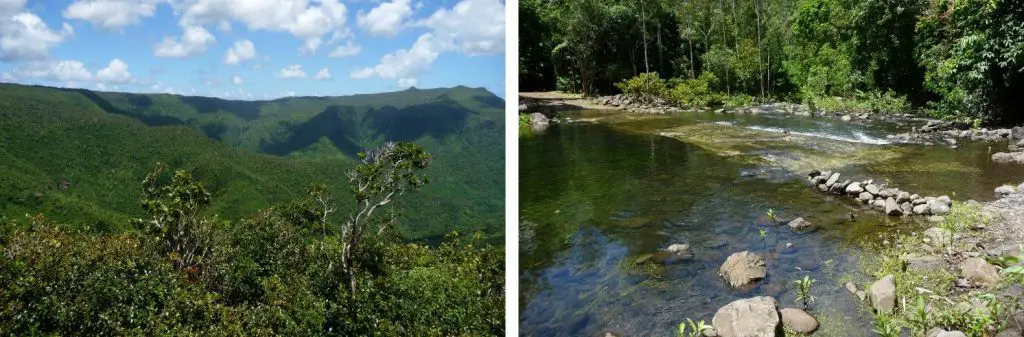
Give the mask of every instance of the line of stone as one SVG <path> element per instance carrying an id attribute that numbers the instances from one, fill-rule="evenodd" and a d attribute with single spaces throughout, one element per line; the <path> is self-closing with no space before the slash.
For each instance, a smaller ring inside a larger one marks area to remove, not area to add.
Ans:
<path id="1" fill-rule="evenodd" d="M 871 179 L 860 181 L 840 180 L 841 173 L 835 172 L 814 170 L 808 174 L 808 181 L 820 191 L 837 195 L 846 195 L 854 198 L 860 202 L 891 216 L 916 215 L 942 215 L 947 214 L 952 206 L 952 202 L 949 196 L 930 197 L 924 197 L 894 188 L 890 188 L 881 184 L 876 184 Z"/>

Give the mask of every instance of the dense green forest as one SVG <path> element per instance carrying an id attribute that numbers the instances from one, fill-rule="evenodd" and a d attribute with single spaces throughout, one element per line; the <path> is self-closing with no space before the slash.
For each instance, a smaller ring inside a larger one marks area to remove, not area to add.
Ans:
<path id="1" fill-rule="evenodd" d="M 1024 2 L 1005 0 L 606 0 L 524 0 L 519 3 L 520 43 L 520 91 L 556 90 L 604 95 L 621 91 L 642 96 L 657 95 L 685 105 L 727 104 L 760 101 L 794 101 L 832 109 L 902 110 L 913 107 L 942 118 L 970 118 L 992 123 L 1018 123 L 1024 121 L 1024 112 L 1014 100 L 1024 89 Z"/>
<path id="2" fill-rule="evenodd" d="M 451 230 L 482 231 L 491 243 L 501 239 L 502 231 L 504 182 L 503 100 L 482 88 L 411 89 L 399 92 L 339 97 L 296 97 L 265 101 L 239 101 L 161 94 L 132 94 L 5 84 L 0 87 L 0 216 L 19 220 L 27 213 L 41 213 L 52 220 L 92 231 L 116 233 L 126 230 L 128 221 L 144 214 L 137 206 L 139 190 L 134 187 L 158 161 L 189 172 L 204 182 L 214 198 L 204 214 L 235 218 L 303 196 L 309 182 L 323 182 L 327 191 L 340 196 L 351 195 L 344 174 L 357 163 L 356 152 L 390 141 L 410 141 L 422 146 L 437 159 L 426 171 L 434 180 L 420 192 L 401 200 L 399 232 L 405 239 L 437 242 Z M 340 204 L 340 212 L 350 211 L 350 205 Z"/>
<path id="3" fill-rule="evenodd" d="M 102 234 L 77 225 L 66 225 L 38 213 L 0 223 L 0 334 L 14 336 L 55 335 L 244 336 L 466 336 L 503 335 L 503 255 L 501 249 L 482 242 L 480 235 L 464 239 L 454 232 L 438 247 L 404 243 L 393 230 L 400 217 L 391 201 L 417 194 L 416 190 L 430 182 L 427 168 L 436 160 L 413 143 L 387 143 L 378 148 L 358 154 L 358 163 L 336 178 L 352 188 L 348 199 L 331 193 L 321 184 L 309 185 L 294 199 L 235 219 L 206 215 L 218 197 L 187 170 L 167 171 L 161 163 L 134 184 L 107 188 L 133 191 L 140 216 L 131 220 L 129 230 Z"/>

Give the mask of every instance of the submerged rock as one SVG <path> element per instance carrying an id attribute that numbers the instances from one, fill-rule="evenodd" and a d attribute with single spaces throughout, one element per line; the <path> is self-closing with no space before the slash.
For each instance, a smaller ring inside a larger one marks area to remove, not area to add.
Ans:
<path id="1" fill-rule="evenodd" d="M 813 317 L 803 310 L 792 308 L 784 308 L 780 310 L 783 326 L 792 330 L 798 333 L 810 333 L 815 331 L 818 327 L 818 321 Z"/>
<path id="2" fill-rule="evenodd" d="M 1004 152 L 1000 152 L 992 155 L 992 161 L 999 163 L 1009 163 L 1024 164 L 1024 152 L 1010 152 L 1008 153 Z"/>
<path id="3" fill-rule="evenodd" d="M 892 313 L 896 303 L 896 299 L 895 276 L 890 274 L 872 284 L 869 289 L 873 309 L 879 312 Z"/>
<path id="4" fill-rule="evenodd" d="M 719 309 L 712 319 L 712 324 L 719 336 L 726 337 L 776 337 L 779 329 L 780 315 L 776 308 L 776 300 L 771 297 L 764 296 L 734 301 Z"/>
<path id="5" fill-rule="evenodd" d="M 801 229 L 811 227 L 812 225 L 811 223 L 807 221 L 802 218 L 796 218 L 788 223 L 788 226 L 793 229 Z"/>
<path id="6" fill-rule="evenodd" d="M 739 287 L 754 281 L 762 279 L 766 276 L 766 266 L 764 260 L 761 256 L 747 251 L 731 254 L 720 268 L 720 274 L 724 277 L 731 287 Z"/>

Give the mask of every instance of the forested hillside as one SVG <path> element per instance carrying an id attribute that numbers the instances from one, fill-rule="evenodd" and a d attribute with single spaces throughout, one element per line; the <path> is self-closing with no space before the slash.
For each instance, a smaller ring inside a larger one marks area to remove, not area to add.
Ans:
<path id="1" fill-rule="evenodd" d="M 420 192 L 402 201 L 401 231 L 407 239 L 437 239 L 452 230 L 478 230 L 500 237 L 503 212 L 503 100 L 482 89 L 460 87 L 338 97 L 298 97 L 264 101 L 239 101 L 160 94 L 136 94 L 0 84 L 0 187 L 0 213 L 10 218 L 23 218 L 25 213 L 42 213 L 55 220 L 105 231 L 122 230 L 128 219 L 139 216 L 137 183 L 156 162 L 167 163 L 170 168 L 187 170 L 206 183 L 215 198 L 207 212 L 232 218 L 306 194 L 303 188 L 311 182 L 325 183 L 328 190 L 342 196 L 348 193 L 345 172 L 354 166 L 356 152 L 390 141 L 411 141 L 424 147 L 438 160 L 426 171 L 434 180 Z"/>
<path id="2" fill-rule="evenodd" d="M 590 94 L 607 94 L 621 91 L 660 95 L 683 104 L 764 101 L 795 101 L 835 109 L 853 108 L 890 109 L 920 108 L 936 117 L 976 119 L 991 123 L 1015 123 L 1024 121 L 1024 112 L 1013 100 L 1024 88 L 1024 2 L 1003 0 L 864 0 L 678 0 L 664 1 L 580 0 L 525 0 L 520 3 L 520 91 L 557 90 Z M 623 81 L 647 72 L 656 74 L 634 80 L 632 84 Z"/>

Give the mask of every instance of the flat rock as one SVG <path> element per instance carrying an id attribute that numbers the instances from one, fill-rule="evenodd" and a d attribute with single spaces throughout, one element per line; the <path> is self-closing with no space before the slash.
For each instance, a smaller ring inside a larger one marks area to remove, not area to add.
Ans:
<path id="1" fill-rule="evenodd" d="M 996 267 L 988 263 L 982 258 L 967 258 L 961 265 L 961 276 L 965 278 L 973 283 L 985 285 L 995 285 L 999 279 L 998 271 Z"/>
<path id="2" fill-rule="evenodd" d="M 998 187 L 994 189 L 996 196 L 1000 197 L 1004 197 L 1014 193 L 1014 188 L 1011 186 L 1007 185 L 1003 185 Z"/>
<path id="3" fill-rule="evenodd" d="M 873 309 L 879 312 L 892 313 L 896 303 L 895 275 L 886 275 L 886 276 L 872 284 L 869 289 L 869 291 Z"/>
<path id="4" fill-rule="evenodd" d="M 872 200 L 873 199 L 873 195 L 871 193 L 867 192 L 863 192 L 859 194 L 858 199 L 859 200 L 863 203 L 866 203 Z"/>
<path id="5" fill-rule="evenodd" d="M 930 211 L 928 205 L 924 204 L 920 204 L 913 206 L 912 210 L 914 214 L 921 215 L 928 215 Z"/>
<path id="6" fill-rule="evenodd" d="M 832 173 L 832 175 L 826 180 L 825 185 L 830 187 L 837 183 L 840 176 L 840 173 L 836 172 L 837 173 Z"/>
<path id="7" fill-rule="evenodd" d="M 798 333 L 810 333 L 814 331 L 818 328 L 818 323 L 816 319 L 803 310 L 792 308 L 784 308 L 780 310 L 783 326 Z"/>
<path id="8" fill-rule="evenodd" d="M 876 185 L 872 184 L 867 184 L 865 187 L 865 191 L 874 195 L 878 195 L 880 191 L 878 187 Z"/>
<path id="9" fill-rule="evenodd" d="M 776 300 L 771 297 L 763 296 L 734 301 L 719 309 L 712 319 L 712 325 L 720 337 L 776 337 L 779 329 L 780 315 L 776 307 Z"/>
<path id="10" fill-rule="evenodd" d="M 1007 163 L 1024 164 L 1024 152 L 1001 152 L 993 154 L 991 158 L 993 162 L 1002 163 Z"/>
<path id="11" fill-rule="evenodd" d="M 947 264 L 944 258 L 936 256 L 910 256 L 905 259 L 907 271 L 914 272 L 933 271 L 944 270 Z"/>
<path id="12" fill-rule="evenodd" d="M 928 209 L 930 214 L 938 215 L 942 215 L 946 214 L 950 211 L 950 207 L 948 205 L 936 200 L 928 204 Z"/>
<path id="13" fill-rule="evenodd" d="M 851 293 L 851 294 L 855 294 L 857 291 L 858 290 L 856 286 L 853 282 L 846 282 L 844 285 L 845 289 Z"/>
<path id="14" fill-rule="evenodd" d="M 731 254 L 720 268 L 720 273 L 732 287 L 739 287 L 754 281 L 762 279 L 766 276 L 766 266 L 763 258 L 757 254 L 746 251 Z"/>
<path id="15" fill-rule="evenodd" d="M 845 192 L 848 194 L 854 195 L 858 195 L 863 192 L 865 191 L 859 182 L 853 182 L 846 186 Z"/>
<path id="16" fill-rule="evenodd" d="M 942 228 L 936 227 L 932 227 L 927 229 L 923 233 L 924 237 L 927 239 L 926 242 L 935 247 L 942 247 L 951 244 L 952 234 L 947 230 Z"/>

